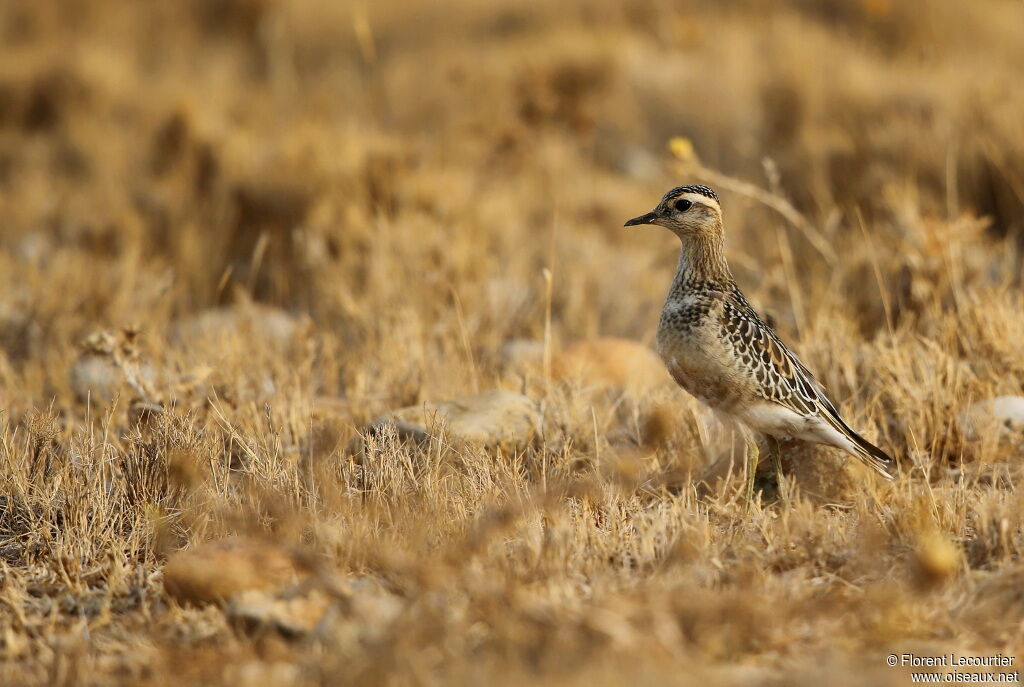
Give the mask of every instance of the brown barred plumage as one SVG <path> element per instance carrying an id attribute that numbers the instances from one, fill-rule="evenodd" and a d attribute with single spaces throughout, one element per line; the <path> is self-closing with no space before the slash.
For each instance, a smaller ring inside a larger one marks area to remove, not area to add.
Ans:
<path id="1" fill-rule="evenodd" d="M 716 192 L 704 186 L 681 186 L 668 191 L 653 212 L 629 221 L 625 225 L 656 224 L 670 229 L 683 241 L 678 268 L 663 309 L 657 336 L 658 349 L 674 379 L 684 388 L 720 412 L 739 420 L 756 430 L 775 437 L 788 436 L 840 447 L 891 480 L 892 459 L 849 427 L 812 374 L 751 307 L 734 280 L 725 260 L 720 206 Z"/>

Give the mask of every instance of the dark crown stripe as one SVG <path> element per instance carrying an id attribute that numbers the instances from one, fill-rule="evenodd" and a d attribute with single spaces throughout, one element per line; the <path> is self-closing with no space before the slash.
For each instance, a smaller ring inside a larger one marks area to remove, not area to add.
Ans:
<path id="1" fill-rule="evenodd" d="M 720 202 L 716 192 L 712 189 L 703 185 L 683 185 L 675 188 L 668 192 L 667 197 L 674 197 L 686 193 L 696 193 L 715 200 L 716 202 Z"/>

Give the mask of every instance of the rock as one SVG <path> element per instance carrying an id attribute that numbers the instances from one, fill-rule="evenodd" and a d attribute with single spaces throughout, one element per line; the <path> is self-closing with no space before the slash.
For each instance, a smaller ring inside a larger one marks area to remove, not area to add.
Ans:
<path id="1" fill-rule="evenodd" d="M 639 342 L 618 338 L 606 337 L 575 343 L 556 355 L 553 360 L 552 369 L 554 377 L 580 381 L 583 387 L 613 387 L 626 390 L 640 391 L 671 381 L 662 361 L 655 351 Z"/>
<path id="2" fill-rule="evenodd" d="M 164 584 L 167 595 L 181 603 L 219 605 L 228 619 L 238 628 L 247 632 L 273 631 L 289 639 L 301 639 L 343 622 L 356 624 L 361 635 L 368 637 L 378 636 L 397 618 L 405 606 L 403 600 L 371 578 L 346 579 L 324 570 L 311 571 L 301 564 L 290 551 L 269 541 L 240 537 L 233 537 L 203 544 L 189 551 L 181 551 L 171 556 L 164 568 Z"/>
<path id="3" fill-rule="evenodd" d="M 292 314 L 278 307 L 255 303 L 245 303 L 206 310 L 177 322 L 172 329 L 172 338 L 186 344 L 202 341 L 219 342 L 226 338 L 239 337 L 256 337 L 276 346 L 287 346 L 297 337 L 307 334 L 313 327 L 309 316 Z"/>
<path id="4" fill-rule="evenodd" d="M 338 629 L 339 624 L 345 624 L 363 640 L 372 641 L 381 637 L 399 616 L 404 606 L 402 599 L 384 588 L 371 577 L 357 577 L 353 579 L 338 579 L 328 586 L 334 588 L 334 594 L 329 596 L 324 589 L 311 589 L 300 595 L 288 592 L 276 594 L 255 590 L 251 590 L 234 595 L 224 607 L 224 613 L 233 625 L 247 632 L 256 633 L 272 630 L 289 639 L 301 639 L 315 633 Z"/>
<path id="5" fill-rule="evenodd" d="M 80 358 L 70 370 L 70 378 L 71 386 L 77 399 L 83 402 L 88 401 L 108 403 L 121 392 L 124 386 L 124 380 L 120 368 L 109 358 L 99 355 L 90 354 Z"/>
<path id="6" fill-rule="evenodd" d="M 290 639 L 300 639 L 324 630 L 337 629 L 340 622 L 346 624 L 364 639 L 371 640 L 380 637 L 399 616 L 405 607 L 404 601 L 372 578 L 359 577 L 351 579 L 320 580 L 327 583 L 324 587 L 305 590 L 301 595 L 289 590 L 279 594 L 258 590 L 248 590 L 234 595 L 224 608 L 225 615 L 238 627 L 249 632 L 273 630 Z M 326 589 L 334 589 L 332 594 L 327 593 Z"/>
<path id="7" fill-rule="evenodd" d="M 213 360 L 215 367 L 200 366 L 183 375 L 170 392 L 179 398 L 203 401 L 213 395 L 232 403 L 269 403 L 279 391 L 274 373 L 262 365 L 251 365 L 225 373 L 219 365 L 226 359 L 242 355 L 251 360 L 253 355 L 267 352 L 279 358 L 283 352 L 294 352 L 310 342 L 312 322 L 308 316 L 292 314 L 280 308 L 246 301 L 240 304 L 210 309 L 175 322 L 170 329 L 170 339 L 186 352 L 186 360 Z"/>
<path id="8" fill-rule="evenodd" d="M 655 351 L 638 342 L 621 338 L 603 337 L 595 339 L 575 342 L 563 350 L 552 350 L 551 373 L 553 378 L 577 382 L 586 389 L 610 387 L 618 390 L 641 391 L 671 381 L 662 361 Z M 515 339 L 505 343 L 500 349 L 500 357 L 503 369 L 507 372 L 521 375 L 530 374 L 543 375 L 544 342 L 527 339 Z"/>
<path id="9" fill-rule="evenodd" d="M 330 599 L 320 590 L 311 590 L 307 595 L 288 597 L 280 597 L 262 590 L 249 589 L 236 594 L 229 600 L 225 608 L 225 613 L 232 622 L 246 631 L 255 632 L 272 629 L 289 638 L 302 638 L 312 633 L 324 617 L 331 605 Z"/>
<path id="10" fill-rule="evenodd" d="M 404 602 L 400 597 L 386 589 L 374 579 L 367 577 L 359 577 L 349 582 L 351 592 L 350 601 L 353 615 L 361 621 L 367 635 L 374 635 L 378 634 L 399 617 L 405 606 Z"/>
<path id="11" fill-rule="evenodd" d="M 237 594 L 249 590 L 279 591 L 306 577 L 307 573 L 297 562 L 292 554 L 283 547 L 268 542 L 242 537 L 231 538 L 205 543 L 193 549 L 177 552 L 169 558 L 164 568 L 164 587 L 168 594 L 179 602 L 195 604 L 224 603 Z"/>
<path id="12" fill-rule="evenodd" d="M 506 342 L 502 345 L 499 353 L 502 366 L 505 371 L 521 374 L 529 372 L 538 373 L 542 372 L 544 352 L 544 342 L 530 339 L 515 339 Z"/>
<path id="13" fill-rule="evenodd" d="M 1024 396 L 1002 396 L 995 398 L 976 402 L 960 415 L 959 422 L 965 437 L 971 440 L 976 440 L 991 432 L 996 432 L 1002 436 L 1010 436 L 1016 434 L 1024 434 Z"/>
<path id="14" fill-rule="evenodd" d="M 487 446 L 500 446 L 508 448 L 523 445 L 531 440 L 538 428 L 540 419 L 536 405 L 526 396 L 509 391 L 496 390 L 477 394 L 459 397 L 451 400 L 408 407 L 391 412 L 375 420 L 370 427 L 371 433 L 381 432 L 387 425 L 396 427 L 400 436 L 421 441 L 430 435 L 430 429 L 442 424 L 449 436 L 469 443 Z"/>
<path id="15" fill-rule="evenodd" d="M 156 396 L 153 390 L 156 380 L 155 370 L 149 363 L 142 360 L 137 345 L 138 333 L 130 328 L 115 332 L 103 331 L 93 333 L 82 342 L 79 358 L 69 371 L 70 383 L 77 400 L 108 403 L 119 395 L 129 394 L 143 401 L 152 401 Z"/>

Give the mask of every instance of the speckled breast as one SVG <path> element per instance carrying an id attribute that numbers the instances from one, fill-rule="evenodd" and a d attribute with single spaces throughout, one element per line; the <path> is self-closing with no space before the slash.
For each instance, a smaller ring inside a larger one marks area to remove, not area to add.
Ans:
<path id="1" fill-rule="evenodd" d="M 731 367 L 726 360 L 728 354 L 726 343 L 719 339 L 719 328 L 716 323 L 716 304 L 712 301 L 696 299 L 680 299 L 667 302 L 661 316 L 656 341 L 658 351 L 675 381 L 689 393 L 713 407 L 729 406 L 737 390 Z"/>

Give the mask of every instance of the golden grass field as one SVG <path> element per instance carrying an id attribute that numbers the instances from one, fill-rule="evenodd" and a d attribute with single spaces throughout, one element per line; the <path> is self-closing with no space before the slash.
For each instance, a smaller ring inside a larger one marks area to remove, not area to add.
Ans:
<path id="1" fill-rule="evenodd" d="M 909 669 L 885 665 L 887 654 L 1017 655 L 1024 646 L 1024 533 L 1021 529 L 1024 429 L 963 419 L 976 401 L 1024 394 L 1024 88 L 1024 5 L 1014 0 L 854 0 L 766 2 L 463 0 L 199 0 L 155 2 L 0 2 L 0 684 L 479 685 L 816 685 L 909 684 Z M 742 289 L 827 387 L 853 426 L 898 458 L 900 480 L 886 484 L 834 455 L 787 445 L 785 491 L 766 473 L 761 498 L 744 513 L 740 476 L 706 485 L 700 476 L 732 442 L 671 380 L 617 371 L 618 355 L 568 374 L 565 351 L 613 336 L 652 346 L 659 310 L 676 262 L 678 240 L 662 229 L 621 227 L 679 183 L 709 183 L 723 196 L 728 256 Z M 425 440 L 367 424 L 387 411 L 498 389 L 526 394 L 537 409 L 536 435 L 491 445 L 458 440 L 437 422 Z M 165 563 L 177 558 L 179 569 L 228 585 L 265 587 L 258 598 L 300 625 L 239 611 L 238 601 L 165 587 Z"/>

